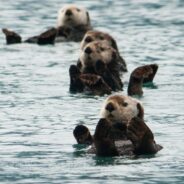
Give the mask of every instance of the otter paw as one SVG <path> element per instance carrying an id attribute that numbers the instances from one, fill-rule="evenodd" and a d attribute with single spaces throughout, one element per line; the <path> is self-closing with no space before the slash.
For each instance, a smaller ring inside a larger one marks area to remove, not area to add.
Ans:
<path id="1" fill-rule="evenodd" d="M 147 152 L 146 149 L 150 147 L 150 144 L 154 143 L 154 139 L 153 134 L 149 128 L 144 122 L 144 120 L 137 117 L 132 118 L 132 119 L 128 125 L 127 130 L 127 135 L 128 137 L 132 142 L 135 147 L 135 151 L 138 152 Z"/>
<path id="2" fill-rule="evenodd" d="M 13 31 L 11 31 L 5 28 L 3 28 L 2 31 L 5 35 L 6 39 L 6 43 L 9 44 L 21 43 L 22 41 L 22 39 L 20 35 Z"/>
<path id="3" fill-rule="evenodd" d="M 101 119 L 100 119 L 96 127 L 95 133 L 94 135 L 94 139 L 97 140 L 101 140 L 108 137 L 110 132 L 110 130 L 112 126 L 110 122 L 111 121 L 106 120 L 108 119 L 103 118 Z"/>
<path id="4" fill-rule="evenodd" d="M 69 69 L 69 73 L 70 77 L 78 77 L 80 74 L 80 72 L 77 66 L 75 65 L 71 65 Z"/>
<path id="5" fill-rule="evenodd" d="M 149 67 L 150 67 L 152 71 L 148 76 L 144 77 L 143 83 L 152 82 L 153 82 L 153 80 L 156 74 L 158 69 L 158 65 L 156 64 L 150 64 Z"/>
<path id="6" fill-rule="evenodd" d="M 50 29 L 40 34 L 38 37 L 37 43 L 41 45 L 50 44 L 54 44 L 57 32 L 56 28 L 50 28 Z"/>
<path id="7" fill-rule="evenodd" d="M 86 126 L 82 125 L 77 125 L 73 131 L 73 134 L 78 144 L 84 144 L 91 145 L 93 143 L 93 139 L 88 128 Z"/>
<path id="8" fill-rule="evenodd" d="M 117 150 L 113 139 L 110 138 L 109 135 L 111 127 L 112 127 L 111 122 L 106 119 L 102 118 L 103 119 L 100 119 L 96 127 L 95 133 L 94 136 L 94 143 L 96 150 L 96 155 L 101 156 L 118 156 L 119 154 Z"/>

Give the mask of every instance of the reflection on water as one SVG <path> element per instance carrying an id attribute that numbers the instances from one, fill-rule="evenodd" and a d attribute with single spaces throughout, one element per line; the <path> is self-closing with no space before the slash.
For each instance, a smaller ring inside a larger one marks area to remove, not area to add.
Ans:
<path id="1" fill-rule="evenodd" d="M 184 17 L 183 10 L 184 4 L 182 0 L 158 0 L 104 1 L 62 1 L 56 0 L 48 1 L 22 0 L 16 1 L 10 0 L 1 2 L 0 10 L 1 14 L 0 19 L 1 27 L 7 27 L 18 32 L 25 38 L 35 35 L 56 24 L 57 9 L 65 3 L 73 2 L 86 7 L 90 12 L 92 23 L 95 28 L 112 34 L 117 41 L 120 51 L 127 63 L 129 72 L 123 78 L 125 84 L 123 93 L 126 94 L 128 80 L 130 72 L 136 67 L 145 64 L 155 63 L 159 64 L 159 69 L 153 85 L 144 86 L 144 96 L 140 99 L 144 104 L 146 122 L 153 131 L 157 142 L 165 147 L 156 155 L 129 158 L 125 157 L 101 158 L 86 154 L 87 147 L 77 146 L 72 134 L 74 126 L 79 123 L 87 125 L 93 133 L 99 117 L 99 111 L 106 96 L 102 97 L 87 96 L 83 94 L 69 94 L 69 82 L 68 69 L 70 65 L 76 63 L 79 53 L 79 43 L 58 43 L 53 46 L 42 46 L 26 44 L 5 45 L 4 35 L 0 33 L 0 51 L 1 55 L 0 74 L 0 115 L 1 119 L 0 130 L 0 183 L 78 183 L 134 183 L 183 183 L 184 175 L 184 156 L 183 135 L 184 127 L 183 123 L 184 117 L 183 111 L 184 107 L 183 102 L 184 78 L 183 80 L 184 66 L 183 62 L 184 54 Z"/>

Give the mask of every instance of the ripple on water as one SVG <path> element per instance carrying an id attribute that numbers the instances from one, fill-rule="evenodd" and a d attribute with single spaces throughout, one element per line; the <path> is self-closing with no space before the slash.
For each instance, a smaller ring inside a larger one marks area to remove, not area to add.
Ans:
<path id="1" fill-rule="evenodd" d="M 92 23 L 95 28 L 111 33 L 118 42 L 118 46 L 127 63 L 129 72 L 122 78 L 125 82 L 123 94 L 126 94 L 129 76 L 132 70 L 141 65 L 155 63 L 159 64 L 159 69 L 153 84 L 149 84 L 144 87 L 144 96 L 138 99 L 144 104 L 146 122 L 153 131 L 157 142 L 163 145 L 164 149 L 155 155 L 130 158 L 126 157 L 102 158 L 86 154 L 87 147 L 77 145 L 72 134 L 73 129 L 78 123 L 87 125 L 93 133 L 99 117 L 99 112 L 103 102 L 106 97 L 88 96 L 84 94 L 70 94 L 68 69 L 71 64 L 75 64 L 79 56 L 79 43 L 59 43 L 49 46 L 42 46 L 27 44 L 6 45 L 4 35 L 0 33 L 0 51 L 1 55 L 0 74 L 0 115 L 1 119 L 0 130 L 0 179 L 1 183 L 91 183 L 183 183 L 184 177 L 184 149 L 183 142 L 184 98 L 183 94 L 184 86 L 183 74 L 184 40 L 184 19 L 183 8 L 184 4 L 182 0 L 164 1 L 143 0 L 121 1 L 80 1 L 70 2 L 80 4 L 89 10 Z M 51 26 L 55 26 L 58 8 L 69 1 L 47 0 L 40 2 L 33 0 L 22 0 L 16 1 L 10 0 L 1 2 L 0 10 L 1 14 L 0 19 L 1 27 L 6 27 L 16 31 L 22 35 L 23 39 L 38 34 Z"/>

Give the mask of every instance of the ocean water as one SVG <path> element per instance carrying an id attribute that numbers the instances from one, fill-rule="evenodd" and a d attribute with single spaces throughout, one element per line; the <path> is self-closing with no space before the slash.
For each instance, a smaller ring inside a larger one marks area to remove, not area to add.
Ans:
<path id="1" fill-rule="evenodd" d="M 99 111 L 106 96 L 89 96 L 82 94 L 69 94 L 69 79 L 68 70 L 70 65 L 76 63 L 79 55 L 79 43 L 58 43 L 54 45 L 42 46 L 27 44 L 6 45 L 4 35 L 0 32 L 0 164 L 0 183 L 5 184 L 14 183 L 18 184 L 45 183 L 53 184 L 66 183 L 136 183 L 153 184 L 184 183 L 184 62 L 184 0 L 178 0 L 101 0 L 86 1 L 46 0 L 9 0 L 5 1 L 0 0 L 0 18 L 1 28 L 7 27 L 21 34 L 24 39 L 42 32 L 51 26 L 55 26 L 58 8 L 67 3 L 74 3 L 88 8 L 93 28 L 108 32 L 116 39 L 121 54 L 126 60 L 129 72 L 122 77 L 124 84 L 124 91 L 119 93 L 127 94 L 127 85 L 130 73 L 134 68 L 146 64 L 156 63 L 160 66 L 153 85 L 144 87 L 144 95 L 139 100 L 143 103 L 145 111 L 145 120 L 154 133 L 156 142 L 160 144 L 165 148 L 155 155 L 138 157 L 133 159 L 125 157 L 101 158 L 86 154 L 87 147 L 77 146 L 73 136 L 72 131 L 77 124 L 84 124 L 88 126 L 93 134 L 99 115 Z"/>

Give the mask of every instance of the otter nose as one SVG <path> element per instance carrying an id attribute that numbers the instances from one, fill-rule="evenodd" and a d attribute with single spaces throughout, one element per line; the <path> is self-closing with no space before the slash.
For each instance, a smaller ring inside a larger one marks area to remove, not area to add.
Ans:
<path id="1" fill-rule="evenodd" d="M 85 50 L 85 53 L 89 54 L 92 53 L 92 49 L 89 47 L 88 46 Z"/>
<path id="2" fill-rule="evenodd" d="M 85 42 L 89 43 L 90 41 L 91 43 L 92 39 L 90 36 L 87 36 L 85 40 Z"/>
<path id="3" fill-rule="evenodd" d="M 70 16 L 72 15 L 72 11 L 71 10 L 67 10 L 65 14 L 65 15 Z"/>
<path id="4" fill-rule="evenodd" d="M 109 103 L 108 103 L 105 109 L 109 111 L 109 112 L 113 112 L 111 111 L 115 110 L 114 106 L 111 102 Z"/>

